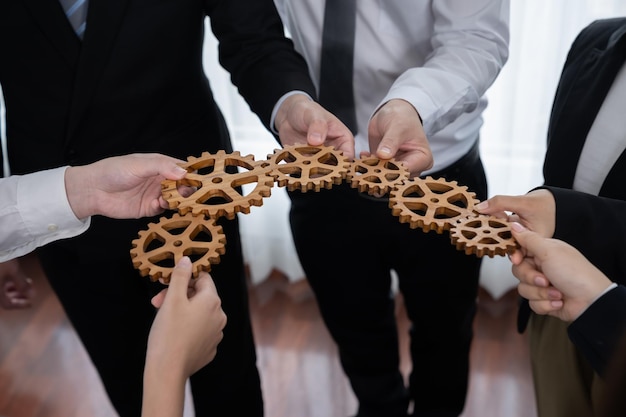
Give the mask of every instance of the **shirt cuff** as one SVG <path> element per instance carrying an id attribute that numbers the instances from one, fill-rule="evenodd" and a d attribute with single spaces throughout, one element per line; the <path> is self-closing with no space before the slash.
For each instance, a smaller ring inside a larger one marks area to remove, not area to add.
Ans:
<path id="1" fill-rule="evenodd" d="M 17 201 L 26 227 L 31 235 L 36 236 L 47 237 L 46 240 L 51 240 L 81 233 L 87 229 L 90 223 L 90 217 L 81 220 L 77 218 L 72 210 L 66 195 L 65 182 L 65 172 L 68 167 L 66 166 L 33 173 L 20 178 L 17 191 Z"/>

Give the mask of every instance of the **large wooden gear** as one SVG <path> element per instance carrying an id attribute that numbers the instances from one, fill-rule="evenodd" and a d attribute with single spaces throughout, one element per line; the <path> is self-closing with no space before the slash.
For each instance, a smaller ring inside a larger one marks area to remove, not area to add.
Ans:
<path id="1" fill-rule="evenodd" d="M 223 217 L 233 220 L 238 213 L 248 214 L 251 206 L 262 206 L 264 196 L 268 197 L 274 183 L 291 191 L 297 190 L 318 192 L 348 180 L 352 188 L 375 197 L 381 197 L 388 194 L 391 213 L 412 228 L 439 233 L 449 230 L 452 245 L 468 254 L 480 257 L 510 254 L 518 247 L 511 234 L 509 223 L 502 219 L 478 214 L 473 208 L 478 201 L 474 193 L 454 181 L 448 181 L 442 178 L 409 178 L 409 172 L 400 162 L 369 157 L 351 161 L 332 147 L 297 144 L 277 149 L 263 161 L 255 161 L 252 155 L 241 156 L 239 152 L 226 153 L 222 150 L 214 154 L 205 152 L 199 157 L 189 157 L 187 162 L 181 165 L 188 173 L 185 178 L 177 181 L 165 180 L 162 184 L 162 194 L 170 209 L 179 211 L 170 218 L 163 217 L 158 223 L 153 223 L 132 242 L 131 257 L 134 265 L 143 275 L 167 284 L 174 266 L 182 256 L 191 256 L 194 276 L 218 263 L 225 250 L 226 239 L 221 227 L 216 225 L 216 218 Z M 254 185 L 252 191 L 243 196 L 243 185 Z M 190 188 L 194 191 L 189 195 L 182 195 L 179 190 Z"/>
<path id="2" fill-rule="evenodd" d="M 270 168 L 270 174 L 280 187 L 286 187 L 290 191 L 299 190 L 303 192 L 310 190 L 319 191 L 323 188 L 330 189 L 334 185 L 342 183 L 346 176 L 351 162 L 342 153 L 329 146 L 314 146 L 297 144 L 290 146 L 286 146 L 282 149 L 276 149 L 273 154 L 268 155 L 268 163 L 264 165 Z"/>
<path id="3" fill-rule="evenodd" d="M 447 181 L 443 179 L 435 179 L 429 176 L 424 179 L 414 178 L 406 181 L 391 192 L 389 203 L 393 215 L 398 216 L 401 223 L 409 223 L 411 228 L 421 228 L 425 233 L 433 230 L 440 234 L 452 227 L 457 219 L 472 215 L 474 205 L 478 203 L 474 193 L 469 191 L 466 186 L 459 186 L 456 181 Z"/>
<path id="4" fill-rule="evenodd" d="M 168 283 L 175 264 L 184 256 L 189 256 L 192 262 L 193 277 L 197 277 L 201 271 L 210 271 L 211 265 L 219 263 L 221 255 L 225 253 L 226 238 L 221 226 L 215 224 L 215 220 L 193 215 L 189 213 L 183 216 L 175 212 L 171 218 L 162 217 L 158 223 L 150 223 L 147 230 L 140 231 L 138 238 L 132 241 L 131 256 L 135 268 L 139 270 L 142 276 L 149 276 L 154 281 L 160 280 L 164 284 Z"/>
<path id="5" fill-rule="evenodd" d="M 262 198 L 270 196 L 273 183 L 272 178 L 267 176 L 268 170 L 262 164 L 255 162 L 253 155 L 241 156 L 239 152 L 227 153 L 220 149 L 216 154 L 204 153 L 199 158 L 189 157 L 187 163 L 182 165 L 188 172 L 185 178 L 176 181 L 172 180 L 163 181 L 162 196 L 169 204 L 170 209 L 177 209 L 180 214 L 190 213 L 216 218 L 224 216 L 232 220 L 238 212 L 249 214 L 251 206 L 262 206 Z M 188 196 L 182 196 L 177 189 L 182 185 L 195 188 L 195 192 Z M 242 194 L 244 184 L 255 184 L 251 192 L 246 195 Z"/>

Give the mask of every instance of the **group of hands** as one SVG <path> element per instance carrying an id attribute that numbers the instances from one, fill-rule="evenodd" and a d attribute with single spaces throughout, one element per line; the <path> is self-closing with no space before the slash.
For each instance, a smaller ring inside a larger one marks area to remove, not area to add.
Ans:
<path id="1" fill-rule="evenodd" d="M 496 196 L 477 205 L 476 210 L 512 221 L 512 234 L 520 246 L 510 257 L 513 274 L 520 280 L 518 291 L 537 313 L 552 315 L 571 322 L 581 313 L 595 296 L 594 290 L 607 288 L 608 279 L 570 245 L 550 238 L 555 230 L 555 202 L 550 191 L 539 189 L 522 196 Z M 132 154 L 109 158 L 87 165 L 67 168 L 65 176 L 66 190 L 70 204 L 77 218 L 99 215 L 115 218 L 136 218 L 158 215 L 169 207 L 161 195 L 161 181 L 182 179 L 187 172 L 178 165 L 185 161 L 158 154 Z M 165 355 L 164 348 L 188 353 L 181 361 L 189 375 L 211 361 L 222 338 L 226 319 L 214 284 L 209 274 L 203 271 L 194 279 L 189 258 L 184 258 L 175 267 L 169 286 L 152 299 L 152 304 L 159 309 L 150 337 L 148 355 Z M 407 167 L 413 177 L 433 166 L 433 156 L 418 113 L 412 104 L 395 98 L 379 108 L 370 121 L 368 128 L 369 147 L 374 153 L 361 153 L 358 157 L 375 156 L 381 159 L 393 158 Z M 355 158 L 354 137 L 348 128 L 332 114 L 307 96 L 296 94 L 285 100 L 276 114 L 275 125 L 283 146 L 301 143 L 332 146 L 349 158 Z M 22 271 L 17 260 L 0 264 L 0 305 L 8 309 L 31 307 L 34 292 L 32 282 Z M 172 332 L 177 345 L 156 343 L 166 332 Z M 184 321 L 188 326 L 177 326 Z M 582 281 L 586 285 L 573 285 Z"/>

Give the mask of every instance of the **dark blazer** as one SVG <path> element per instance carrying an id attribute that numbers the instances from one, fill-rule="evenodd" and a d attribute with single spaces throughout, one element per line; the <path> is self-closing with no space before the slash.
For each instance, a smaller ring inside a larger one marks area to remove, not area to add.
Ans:
<path id="1" fill-rule="evenodd" d="M 618 72 L 626 61 L 626 17 L 594 21 L 580 33 L 573 43 L 564 66 L 554 99 L 548 131 L 548 141 L 543 170 L 545 184 L 566 188 L 572 188 L 575 172 L 582 149 L 594 120 Z M 626 170 L 626 153 L 623 153 L 613 167 L 602 187 L 600 195 L 626 200 L 626 187 L 622 186 Z"/>
<path id="2" fill-rule="evenodd" d="M 604 377 L 612 360 L 616 360 L 621 340 L 626 336 L 626 287 L 621 285 L 605 294 L 595 302 L 578 318 L 568 327 L 569 338 L 589 362 L 595 371 Z M 624 351 L 618 354 L 623 355 Z M 607 321 L 607 317 L 612 318 Z"/>
<path id="3" fill-rule="evenodd" d="M 15 0 L 0 2 L 0 83 L 5 98 L 8 157 L 12 173 L 19 174 L 67 164 L 85 164 L 105 157 L 136 152 L 160 152 L 184 159 L 219 150 L 232 151 L 229 134 L 202 67 L 204 24 L 207 16 L 219 43 L 219 59 L 243 97 L 268 128 L 272 110 L 281 94 L 298 89 L 316 96 L 304 59 L 293 50 L 291 41 L 284 37 L 284 30 L 272 0 L 90 0 L 84 41 L 76 36 L 57 0 Z M 99 372 L 111 400 L 121 417 L 140 415 L 141 382 L 147 335 L 155 311 L 148 301 L 155 288 L 133 268 L 129 252 L 132 240 L 154 219 L 116 220 L 95 216 L 89 230 L 79 237 L 50 244 L 38 251 L 43 268 Z M 196 415 L 260 417 L 263 413 L 261 391 L 247 301 L 247 290 L 237 220 L 221 220 L 227 239 L 226 252 L 211 269 L 228 321 L 216 359 L 191 378 Z"/>
<path id="4" fill-rule="evenodd" d="M 281 95 L 295 88 L 315 94 L 304 60 L 293 52 L 291 42 L 283 37 L 282 25 L 269 0 L 90 0 L 86 33 L 82 43 L 74 33 L 57 0 L 17 0 L 0 2 L 0 79 L 7 108 L 7 132 L 9 160 L 13 173 L 23 173 L 68 163 L 83 164 L 106 156 L 137 151 L 159 151 L 185 158 L 202 150 L 213 151 L 229 147 L 223 124 L 201 64 L 205 16 L 209 16 L 212 28 L 220 44 L 219 58 L 242 95 L 267 127 L 273 107 Z"/>
<path id="5" fill-rule="evenodd" d="M 575 172 L 587 135 L 608 92 L 617 74 L 626 61 L 626 18 L 615 18 L 595 21 L 581 31 L 573 43 L 568 54 L 555 95 L 548 130 L 548 141 L 543 170 L 545 185 L 569 189 L 573 186 Z M 563 222 L 557 214 L 557 232 L 554 237 L 568 241 L 578 248 L 595 264 L 599 266 L 611 279 L 620 282 L 626 282 L 626 276 L 623 262 L 618 262 L 614 259 L 606 260 L 598 245 L 585 239 L 581 239 L 580 224 L 571 225 L 571 229 L 558 227 Z M 623 182 L 626 177 L 626 153 L 622 153 L 604 181 L 599 195 L 626 201 L 626 187 Z M 525 328 L 530 312 L 527 302 L 522 302 L 518 319 L 518 329 L 521 333 Z"/>

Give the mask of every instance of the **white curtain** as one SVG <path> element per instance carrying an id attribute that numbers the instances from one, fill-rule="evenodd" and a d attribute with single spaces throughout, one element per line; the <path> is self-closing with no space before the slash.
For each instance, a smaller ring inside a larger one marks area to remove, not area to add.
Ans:
<path id="1" fill-rule="evenodd" d="M 511 0 L 511 29 L 510 58 L 498 79 L 488 93 L 490 103 L 485 113 L 485 122 L 481 134 L 481 151 L 489 179 L 490 194 L 522 194 L 542 182 L 541 168 L 545 150 L 547 125 L 554 93 L 568 49 L 580 30 L 596 18 L 626 16 L 626 2 L 622 0 Z M 275 186 L 270 197 L 265 198 L 261 207 L 252 207 L 249 214 L 240 215 L 245 258 L 250 267 L 252 283 L 262 282 L 274 268 L 294 280 L 303 279 L 304 274 L 298 261 L 289 230 L 288 219 L 289 201 L 284 189 Z M 272 135 L 268 133 L 231 84 L 228 75 L 217 63 L 217 43 L 207 25 L 205 49 L 205 67 L 217 99 L 223 111 L 230 129 L 235 149 L 245 156 L 251 154 L 258 160 L 267 158 L 278 146 Z M 517 281 L 510 273 L 510 265 L 505 257 L 485 258 L 480 282 L 496 299 L 515 286 Z M 0 107 L 0 118 L 4 116 L 4 108 Z M 4 144 L 4 122 L 1 136 Z"/>

